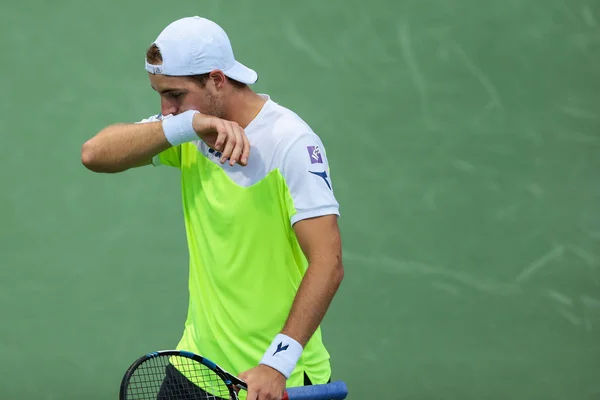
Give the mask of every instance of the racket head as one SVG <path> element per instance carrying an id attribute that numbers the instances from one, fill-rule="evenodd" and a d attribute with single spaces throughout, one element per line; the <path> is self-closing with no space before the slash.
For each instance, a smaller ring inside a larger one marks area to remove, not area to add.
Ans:
<path id="1" fill-rule="evenodd" d="M 193 353 L 181 350 L 161 350 L 144 355 L 137 359 L 126 371 L 121 382 L 119 400 L 188 400 L 205 399 L 210 400 L 227 399 L 238 400 L 236 386 L 245 390 L 246 386 L 243 381 L 225 371 L 209 359 Z"/>

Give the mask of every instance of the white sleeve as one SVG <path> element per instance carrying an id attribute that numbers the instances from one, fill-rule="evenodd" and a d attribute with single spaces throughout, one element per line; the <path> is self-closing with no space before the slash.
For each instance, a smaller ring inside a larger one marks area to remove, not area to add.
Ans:
<path id="1" fill-rule="evenodd" d="M 148 123 L 152 122 L 161 121 L 163 118 L 164 117 L 160 114 L 156 115 L 154 115 L 137 122 L 135 123 Z"/>
<path id="2" fill-rule="evenodd" d="M 331 214 L 339 216 L 339 205 L 334 195 L 327 156 L 323 145 L 319 137 L 313 133 L 308 133 L 302 135 L 293 141 L 284 153 L 281 165 L 281 171 L 291 195 L 296 212 L 291 218 L 291 225 L 301 220 Z"/>

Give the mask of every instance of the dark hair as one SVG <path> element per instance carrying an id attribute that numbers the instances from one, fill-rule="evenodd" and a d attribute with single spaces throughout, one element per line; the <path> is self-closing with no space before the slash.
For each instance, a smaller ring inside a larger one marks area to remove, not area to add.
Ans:
<path id="1" fill-rule="evenodd" d="M 156 44 L 152 44 L 149 48 L 146 53 L 146 58 L 149 63 L 155 65 L 162 64 L 163 60 L 159 49 Z M 204 74 L 188 76 L 191 79 L 197 83 L 203 88 L 205 87 L 209 77 L 209 72 Z M 228 77 L 228 80 L 235 88 L 240 89 L 245 88 L 246 84 L 235 80 Z"/>

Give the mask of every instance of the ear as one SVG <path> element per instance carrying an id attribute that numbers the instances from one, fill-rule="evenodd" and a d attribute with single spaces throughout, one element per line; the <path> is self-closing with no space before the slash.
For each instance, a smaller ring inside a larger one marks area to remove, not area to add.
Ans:
<path id="1" fill-rule="evenodd" d="M 220 70 L 214 70 L 209 73 L 209 78 L 213 83 L 216 89 L 221 89 L 224 85 L 227 79 L 223 72 Z"/>

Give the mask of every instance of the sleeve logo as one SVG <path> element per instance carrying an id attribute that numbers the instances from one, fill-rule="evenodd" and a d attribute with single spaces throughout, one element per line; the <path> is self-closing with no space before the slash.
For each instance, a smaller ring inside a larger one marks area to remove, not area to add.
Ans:
<path id="1" fill-rule="evenodd" d="M 325 182 L 330 190 L 332 190 L 331 186 L 328 180 L 327 179 L 328 177 L 326 172 L 325 171 L 321 172 L 318 172 L 310 171 L 308 172 L 312 174 L 321 177 Z"/>
<path id="2" fill-rule="evenodd" d="M 318 146 L 307 146 L 307 148 L 310 158 L 311 164 L 319 163 L 323 164 L 322 156 L 320 150 Z"/>

